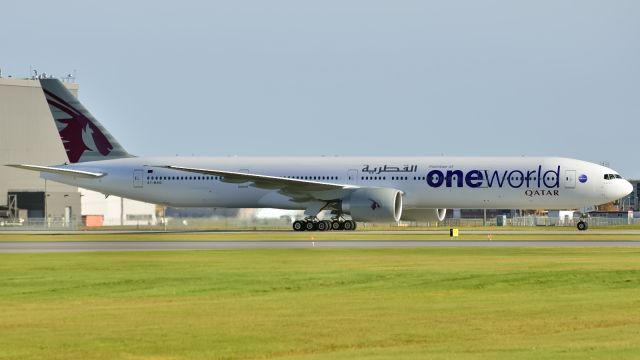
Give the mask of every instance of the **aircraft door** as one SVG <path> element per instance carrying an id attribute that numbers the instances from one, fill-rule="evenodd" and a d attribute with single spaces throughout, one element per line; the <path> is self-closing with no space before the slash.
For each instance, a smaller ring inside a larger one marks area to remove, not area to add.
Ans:
<path id="1" fill-rule="evenodd" d="M 133 187 L 136 188 L 141 188 L 143 187 L 144 177 L 144 171 L 140 169 L 136 169 L 134 170 L 133 179 Z"/>
<path id="2" fill-rule="evenodd" d="M 575 188 L 576 184 L 576 171 L 574 170 L 566 170 L 564 180 L 565 188 Z"/>
<path id="3" fill-rule="evenodd" d="M 357 182 L 358 178 L 358 170 L 356 169 L 349 169 L 347 175 L 347 184 L 350 184 L 355 185 L 359 182 Z"/>

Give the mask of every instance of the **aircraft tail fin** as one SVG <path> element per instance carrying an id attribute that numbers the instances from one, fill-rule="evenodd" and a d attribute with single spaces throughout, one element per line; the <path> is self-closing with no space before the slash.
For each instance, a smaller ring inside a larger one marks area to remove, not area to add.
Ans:
<path id="1" fill-rule="evenodd" d="M 40 79 L 40 83 L 70 163 L 132 157 L 117 141 L 58 79 Z"/>

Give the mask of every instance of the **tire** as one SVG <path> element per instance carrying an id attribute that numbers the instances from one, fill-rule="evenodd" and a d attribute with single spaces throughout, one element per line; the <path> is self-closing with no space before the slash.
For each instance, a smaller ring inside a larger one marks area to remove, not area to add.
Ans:
<path id="1" fill-rule="evenodd" d="M 327 225 L 324 221 L 320 221 L 316 224 L 318 232 L 319 231 L 327 231 L 328 229 Z"/>
<path id="2" fill-rule="evenodd" d="M 331 229 L 335 231 L 342 230 L 343 228 L 343 223 L 337 220 L 335 220 L 331 222 Z"/>
<path id="3" fill-rule="evenodd" d="M 298 221 L 294 221 L 293 226 L 293 230 L 296 231 L 304 231 L 306 227 L 305 225 L 306 225 L 304 221 L 296 220 Z"/>
<path id="4" fill-rule="evenodd" d="M 316 223 L 312 221 L 307 221 L 305 227 L 306 231 L 316 231 L 317 229 L 317 223 Z"/>
<path id="5" fill-rule="evenodd" d="M 324 231 L 330 231 L 332 229 L 331 226 L 332 224 L 330 220 L 323 220 L 323 221 L 325 224 L 325 228 L 326 230 Z"/>
<path id="6" fill-rule="evenodd" d="M 354 227 L 355 222 L 354 222 L 351 220 L 346 220 L 343 225 L 343 229 L 346 231 L 352 231 Z"/>
<path id="7" fill-rule="evenodd" d="M 589 228 L 588 227 L 587 223 L 583 221 L 579 221 L 577 224 L 577 229 L 580 231 L 585 231 Z"/>

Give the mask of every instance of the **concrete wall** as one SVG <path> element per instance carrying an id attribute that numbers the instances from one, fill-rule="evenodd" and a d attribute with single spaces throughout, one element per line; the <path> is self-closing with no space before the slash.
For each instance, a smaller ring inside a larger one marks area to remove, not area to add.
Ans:
<path id="1" fill-rule="evenodd" d="M 103 194 L 89 190 L 84 189 L 80 189 L 82 200 L 82 215 L 87 216 L 98 215 L 103 216 L 103 226 L 126 225 L 134 226 L 137 225 L 157 225 L 156 212 L 156 205 L 114 196 L 109 196 L 107 199 Z"/>
<path id="2" fill-rule="evenodd" d="M 8 78 L 0 78 L 0 165 L 18 163 L 41 165 L 51 165 L 60 164 L 68 161 L 46 101 L 40 86 L 39 81 Z M 0 166 L 0 206 L 6 205 L 7 191 L 45 191 L 45 181 L 39 177 L 38 173 Z M 80 207 L 80 198 L 77 188 L 47 181 L 46 186 L 47 198 L 52 201 L 46 206 L 51 217 L 64 217 L 64 207 L 70 206 L 79 217 Z M 68 88 L 77 96 L 78 84 L 67 84 Z"/>

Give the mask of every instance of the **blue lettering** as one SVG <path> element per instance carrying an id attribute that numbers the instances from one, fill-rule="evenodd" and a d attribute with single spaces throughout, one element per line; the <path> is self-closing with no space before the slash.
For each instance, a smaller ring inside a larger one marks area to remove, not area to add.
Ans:
<path id="1" fill-rule="evenodd" d="M 519 188 L 523 187 L 530 188 L 534 187 L 541 188 L 560 188 L 560 176 L 561 170 L 559 166 L 551 170 L 544 171 L 542 164 L 534 170 L 495 170 L 491 171 L 487 170 L 470 170 L 465 173 L 464 170 L 453 169 L 444 171 L 435 169 L 428 172 L 426 179 L 429 186 L 434 188 L 438 188 L 444 185 L 448 188 L 456 187 L 460 188 L 466 186 L 472 188 L 487 187 L 491 188 L 494 187 L 503 188 L 505 185 L 512 188 Z"/>
<path id="2" fill-rule="evenodd" d="M 541 164 L 538 168 L 537 175 L 537 187 L 539 188 L 541 187 L 542 173 L 542 168 Z"/>
<path id="3" fill-rule="evenodd" d="M 488 188 L 489 187 L 493 187 L 494 180 L 495 181 L 496 181 L 498 185 L 499 188 L 503 187 L 504 182 L 507 175 L 508 171 L 504 171 L 503 175 L 502 173 L 502 178 L 500 178 L 498 171 L 494 171 L 492 176 L 491 177 L 488 175 L 488 171 L 485 170 L 485 175 L 487 179 Z"/>
<path id="4" fill-rule="evenodd" d="M 508 177 L 508 181 L 509 185 L 513 188 L 519 188 L 523 185 L 524 181 L 523 176 L 524 176 L 523 172 L 522 172 L 518 170 L 515 170 L 510 173 Z"/>
<path id="5" fill-rule="evenodd" d="M 546 171 L 543 176 L 544 178 L 543 180 L 545 187 L 550 188 L 559 188 L 560 172 L 560 166 L 557 166 L 557 171 L 551 170 Z"/>
<path id="6" fill-rule="evenodd" d="M 441 171 L 437 170 L 431 170 L 427 175 L 427 181 L 428 185 L 435 188 L 439 187 L 443 184 L 444 180 L 444 175 Z"/>
<path id="7" fill-rule="evenodd" d="M 465 181 L 466 185 L 472 188 L 476 188 L 482 186 L 483 178 L 483 176 L 481 172 L 477 170 L 472 170 L 467 173 L 465 177 Z"/>
<path id="8" fill-rule="evenodd" d="M 457 183 L 457 187 L 461 187 L 463 186 L 463 182 L 464 176 L 462 171 L 460 170 L 449 170 L 447 171 L 446 180 L 446 187 L 452 187 L 452 178 L 455 174 Z"/>
<path id="9" fill-rule="evenodd" d="M 532 179 L 532 175 L 536 173 L 534 170 L 529 170 L 531 171 L 527 171 L 526 180 L 526 187 L 529 188 L 530 186 L 530 182 L 533 178 Z"/>

